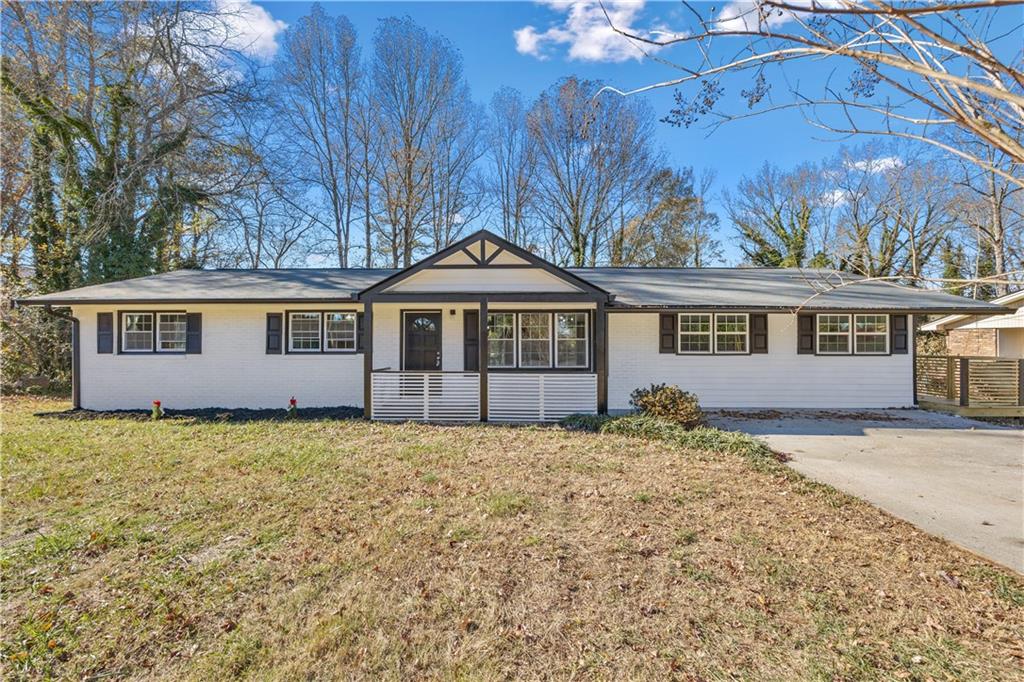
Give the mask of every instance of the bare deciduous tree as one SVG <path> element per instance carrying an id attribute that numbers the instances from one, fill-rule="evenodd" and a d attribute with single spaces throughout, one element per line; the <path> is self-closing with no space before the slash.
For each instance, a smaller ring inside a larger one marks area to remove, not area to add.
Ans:
<path id="1" fill-rule="evenodd" d="M 489 189 L 497 214 L 495 218 L 505 239 L 521 245 L 529 245 L 532 239 L 531 207 L 536 189 L 537 152 L 533 138 L 527 130 L 527 109 L 519 92 L 510 88 L 502 88 L 493 96 L 490 104 L 489 129 L 487 140 L 487 156 L 491 165 L 491 178 Z"/>
<path id="2" fill-rule="evenodd" d="M 379 232 L 382 243 L 380 247 L 389 257 L 392 266 L 409 266 L 432 217 L 429 209 L 434 183 L 435 155 L 440 149 L 438 134 L 443 129 L 442 118 L 465 94 L 461 58 L 445 37 L 430 33 L 410 19 L 389 18 L 382 21 L 374 37 L 373 80 L 373 104 L 379 117 L 380 161 L 379 184 L 382 220 L 385 224 Z"/>
<path id="3" fill-rule="evenodd" d="M 529 131 L 536 145 L 539 168 L 537 182 L 536 207 L 546 230 L 550 231 L 554 257 L 575 266 L 594 265 L 602 258 L 614 221 L 621 225 L 629 220 L 622 213 L 632 210 L 629 205 L 660 164 L 659 155 L 651 144 L 653 115 L 643 101 L 593 97 L 599 87 L 598 83 L 566 77 L 541 94 L 528 115 Z"/>
<path id="4" fill-rule="evenodd" d="M 310 173 L 302 175 L 324 192 L 330 212 L 329 224 L 334 233 L 338 266 L 348 268 L 358 183 L 355 106 L 362 76 L 355 30 L 346 17 L 328 17 L 318 5 L 314 5 L 310 15 L 302 18 L 286 34 L 281 55 L 275 64 L 282 96 L 280 114 L 294 132 Z"/>
<path id="5" fill-rule="evenodd" d="M 677 106 L 666 119 L 678 125 L 689 125 L 702 115 L 716 113 L 726 121 L 738 116 L 720 110 L 727 75 L 751 74 L 751 82 L 741 93 L 754 113 L 790 107 L 800 108 L 814 125 L 842 134 L 866 133 L 896 136 L 932 145 L 998 175 L 1020 187 L 1024 184 L 1018 165 L 1024 163 L 1024 73 L 1019 62 L 1021 25 L 1020 0 L 996 0 L 925 3 L 905 3 L 888 0 L 737 0 L 712 15 L 684 1 L 690 20 L 659 39 L 615 28 L 624 36 L 649 52 L 670 45 L 692 44 L 696 59 L 681 65 L 655 55 L 656 59 L 683 72 L 680 76 L 626 92 L 607 88 L 625 95 L 666 87 L 681 88 L 676 91 Z M 822 58 L 840 61 L 849 80 L 845 90 L 826 83 L 796 85 L 791 102 L 772 102 L 767 71 L 795 62 Z M 1004 154 L 1018 167 L 1016 172 L 994 165 L 985 156 L 946 142 L 941 132 L 953 129 Z M 686 93 L 682 88 L 689 83 L 699 84 L 696 92 Z"/>

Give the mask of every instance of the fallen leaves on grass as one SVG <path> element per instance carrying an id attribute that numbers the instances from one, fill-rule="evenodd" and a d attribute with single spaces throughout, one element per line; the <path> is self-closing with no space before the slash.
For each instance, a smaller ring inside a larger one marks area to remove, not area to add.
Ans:
<path id="1" fill-rule="evenodd" d="M 1009 679 L 1019 675 L 1024 635 L 1024 586 L 1019 578 L 858 501 L 801 478 L 772 460 L 757 460 L 724 446 L 689 447 L 630 436 L 570 432 L 559 428 L 455 427 L 339 421 L 49 419 L 32 413 L 62 409 L 53 401 L 16 400 L 4 402 L 5 491 L 2 551 L 4 668 L 9 677 L 305 678 L 313 671 L 322 678 L 632 678 Z"/>

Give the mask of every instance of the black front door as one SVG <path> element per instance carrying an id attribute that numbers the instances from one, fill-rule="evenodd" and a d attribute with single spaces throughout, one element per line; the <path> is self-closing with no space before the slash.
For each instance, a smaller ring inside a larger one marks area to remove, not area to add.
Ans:
<path id="1" fill-rule="evenodd" d="M 441 313 L 433 312 L 428 313 L 414 312 L 406 312 L 404 318 L 404 370 L 417 370 L 440 371 L 441 367 Z"/>

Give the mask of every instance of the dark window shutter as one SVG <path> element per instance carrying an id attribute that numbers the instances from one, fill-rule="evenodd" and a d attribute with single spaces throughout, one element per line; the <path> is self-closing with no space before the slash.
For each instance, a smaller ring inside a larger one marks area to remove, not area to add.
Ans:
<path id="1" fill-rule="evenodd" d="M 202 350 L 202 313 L 186 313 L 186 346 L 185 350 L 186 354 L 201 354 Z"/>
<path id="2" fill-rule="evenodd" d="M 659 353 L 676 353 L 677 339 L 677 314 L 660 314 L 659 327 Z"/>
<path id="3" fill-rule="evenodd" d="M 114 334 L 113 325 L 113 313 L 107 312 L 97 313 L 97 353 L 104 354 L 113 354 L 113 349 Z"/>
<path id="4" fill-rule="evenodd" d="M 282 353 L 283 345 L 283 313 L 267 313 L 266 320 L 266 354 L 278 354 Z"/>
<path id="5" fill-rule="evenodd" d="M 768 318 L 767 314 L 751 314 L 749 317 L 751 333 L 751 353 L 757 353 L 759 354 L 768 353 Z"/>
<path id="6" fill-rule="evenodd" d="M 907 354 L 909 351 L 909 340 L 908 315 L 890 315 L 890 352 L 893 354 Z"/>
<path id="7" fill-rule="evenodd" d="M 357 352 L 365 352 L 365 343 L 366 339 L 365 330 L 365 324 L 364 313 L 360 312 L 356 316 L 357 324 Z"/>
<path id="8" fill-rule="evenodd" d="M 473 372 L 479 371 L 479 311 L 475 310 L 466 310 L 464 313 L 464 371 Z"/>
<path id="9" fill-rule="evenodd" d="M 815 354 L 815 314 L 798 314 L 798 354 Z"/>

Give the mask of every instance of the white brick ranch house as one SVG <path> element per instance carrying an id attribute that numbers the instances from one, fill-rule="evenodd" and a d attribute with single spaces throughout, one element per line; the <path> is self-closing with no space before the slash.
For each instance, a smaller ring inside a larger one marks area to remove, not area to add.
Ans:
<path id="1" fill-rule="evenodd" d="M 70 308 L 74 332 L 74 404 L 92 410 L 146 408 L 157 398 L 168 408 L 283 408 L 294 395 L 302 406 L 356 406 L 375 419 L 537 421 L 558 419 L 573 412 L 627 411 L 632 389 L 663 381 L 695 393 L 705 407 L 876 408 L 914 405 L 913 344 L 914 315 L 1000 313 L 999 307 L 954 296 L 875 281 L 834 288 L 830 271 L 786 269 L 561 268 L 482 230 L 406 269 L 184 270 L 27 298 L 18 304 Z"/>

